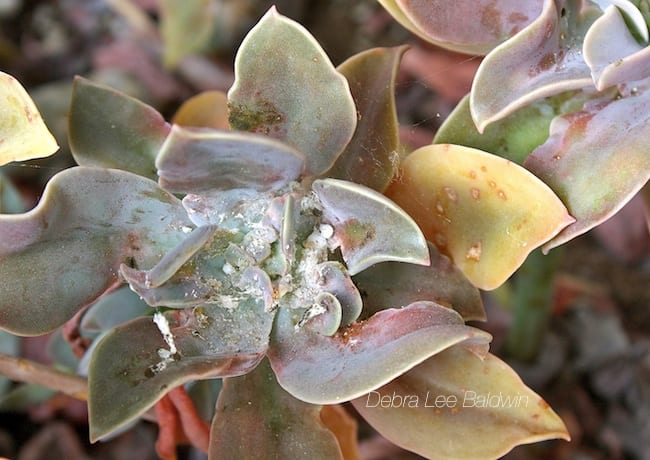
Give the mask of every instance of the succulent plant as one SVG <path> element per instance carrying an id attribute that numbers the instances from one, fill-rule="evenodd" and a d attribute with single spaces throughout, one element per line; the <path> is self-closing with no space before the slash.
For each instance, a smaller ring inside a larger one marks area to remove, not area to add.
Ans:
<path id="1" fill-rule="evenodd" d="M 220 117 L 206 122 L 201 101 L 190 100 L 170 126 L 156 110 L 123 94 L 78 77 L 75 83 L 70 111 L 69 142 L 78 166 L 61 172 L 49 182 L 37 207 L 23 215 L 0 215 L 0 297 L 0 327 L 17 335 L 37 335 L 71 324 L 93 340 L 81 364 L 88 369 L 90 437 L 94 442 L 127 426 L 156 405 L 162 432 L 170 432 L 162 417 L 173 389 L 196 380 L 223 379 L 213 419 L 207 448 L 211 458 L 248 458 L 263 452 L 270 458 L 344 458 L 340 441 L 322 420 L 323 407 L 349 401 L 385 438 L 430 458 L 497 458 L 517 444 L 568 435 L 560 419 L 505 363 L 488 353 L 489 334 L 465 324 L 465 320 L 485 318 L 478 290 L 425 236 L 466 259 L 465 273 L 480 284 L 495 288 L 529 253 L 572 221 L 559 201 L 543 183 L 514 163 L 470 149 L 414 152 L 400 166 L 392 82 L 403 48 L 368 50 L 335 68 L 313 37 L 303 27 L 271 9 L 248 34 L 237 53 L 234 84 L 226 97 L 211 94 L 215 114 L 228 112 L 228 128 Z M 439 211 L 423 232 L 407 212 L 421 213 L 431 205 Z M 427 184 L 411 180 L 411 170 L 423 168 Z M 490 255 L 509 252 L 514 240 L 513 256 L 504 263 Z M 176 410 L 180 425 L 191 438 L 189 422 Z M 439 159 L 436 168 L 419 162 L 434 155 Z M 432 197 L 422 193 L 429 186 L 439 191 Z M 403 210 L 382 193 L 399 199 Z"/>
<path id="2" fill-rule="evenodd" d="M 475 10 L 500 12 L 491 21 L 476 23 L 476 37 L 488 37 L 505 18 L 523 18 L 524 14 L 506 15 L 514 8 L 529 9 L 522 27 L 509 22 L 510 32 L 500 43 L 491 42 L 477 53 L 486 55 L 474 79 L 471 92 L 459 105 L 437 134 L 434 143 L 455 143 L 484 150 L 519 162 L 548 185 L 560 198 L 575 221 L 544 245 L 545 252 L 562 244 L 596 226 L 613 215 L 641 189 L 650 177 L 650 157 L 644 140 L 650 126 L 647 114 L 649 68 L 648 7 L 645 1 L 628 1 L 546 0 L 542 2 L 526 2 L 513 6 L 510 1 L 480 2 Z M 399 5 L 414 25 L 423 21 L 422 29 L 434 29 L 437 25 L 434 7 L 423 2 L 396 2 L 388 8 L 390 12 Z M 444 47 L 453 36 L 436 36 L 429 34 L 426 39 Z M 465 13 L 465 2 L 454 3 L 450 17 Z"/>

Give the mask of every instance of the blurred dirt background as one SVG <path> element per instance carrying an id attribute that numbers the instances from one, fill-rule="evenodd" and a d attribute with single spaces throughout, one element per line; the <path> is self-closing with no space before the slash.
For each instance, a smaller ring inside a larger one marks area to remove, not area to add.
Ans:
<path id="1" fill-rule="evenodd" d="M 159 0 L 0 0 L 0 70 L 14 75 L 27 87 L 61 146 L 61 151 L 51 159 L 8 165 L 2 170 L 21 190 L 27 207 L 33 206 L 49 176 L 73 163 L 65 141 L 66 117 L 73 76 L 79 74 L 116 87 L 158 108 L 168 119 L 183 100 L 205 89 L 227 90 L 231 83 L 234 53 L 244 34 L 272 4 L 311 31 L 337 65 L 355 52 L 376 46 L 412 45 L 403 60 L 397 84 L 397 100 L 403 144 L 413 147 L 429 144 L 437 128 L 468 89 L 481 58 L 458 55 L 428 46 L 407 33 L 373 0 L 214 0 L 220 4 L 219 31 L 209 53 L 185 58 L 173 69 L 162 65 L 163 44 L 159 32 Z M 527 384 L 540 393 L 563 418 L 573 438 L 572 442 L 553 441 L 515 448 L 505 459 L 650 460 L 650 241 L 642 201 L 635 199 L 608 223 L 565 246 L 561 268 L 555 279 L 554 313 L 544 346 L 535 364 L 512 363 Z M 154 459 L 155 426 L 145 422 L 107 442 L 88 445 L 85 404 L 59 395 L 24 410 L 5 403 L 0 414 L 0 456 L 19 460 Z M 420 458 L 390 445 L 360 419 L 361 453 L 368 460 L 411 459 Z M 492 351 L 498 354 L 510 321 L 510 312 L 499 305 L 498 297 L 485 295 L 489 321 L 481 326 L 495 335 Z M 47 362 L 46 338 L 30 338 L 22 341 L 22 355 Z M 203 460 L 204 455 L 189 448 L 182 450 L 180 458 Z"/>

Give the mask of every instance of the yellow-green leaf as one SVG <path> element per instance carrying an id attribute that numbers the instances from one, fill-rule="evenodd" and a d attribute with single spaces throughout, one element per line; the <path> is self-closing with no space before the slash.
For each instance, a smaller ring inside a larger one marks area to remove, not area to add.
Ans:
<path id="1" fill-rule="evenodd" d="M 560 230 L 574 221 L 560 200 L 549 187 L 527 170 L 506 159 L 472 148 L 448 144 L 424 146 L 404 159 L 399 177 L 385 193 L 416 220 L 426 237 L 453 260 L 475 286 L 484 289 L 494 289 L 504 282 L 521 264 L 531 251 L 556 235 Z"/>
<path id="2" fill-rule="evenodd" d="M 0 110 L 0 166 L 13 161 L 20 161 L 49 156 L 59 149 L 56 141 L 45 125 L 39 112 L 33 101 L 21 84 L 13 77 L 0 71 L 0 102 L 2 106 Z"/>
<path id="3" fill-rule="evenodd" d="M 497 459 L 517 445 L 556 438 L 569 439 L 568 433 L 562 421 L 546 402 L 525 385 L 517 375 L 507 364 L 488 353 L 483 359 L 462 346 L 455 346 L 434 356 L 387 385 L 351 402 L 361 415 L 385 437 L 394 443 L 428 458 L 443 460 Z"/>
<path id="4" fill-rule="evenodd" d="M 227 101 L 227 96 L 223 92 L 214 90 L 202 92 L 184 102 L 175 114 L 172 121 L 175 124 L 187 127 L 206 127 L 229 131 Z"/>

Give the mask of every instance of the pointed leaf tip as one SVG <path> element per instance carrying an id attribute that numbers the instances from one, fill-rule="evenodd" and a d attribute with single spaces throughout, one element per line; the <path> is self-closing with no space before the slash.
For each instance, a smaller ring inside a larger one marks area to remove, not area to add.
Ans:
<path id="1" fill-rule="evenodd" d="M 58 144 L 46 126 L 37 108 L 32 99 L 24 88 L 15 78 L 8 74 L 0 72 L 0 102 L 3 106 L 0 115 L 0 166 L 15 161 L 23 161 L 52 155 L 59 149 Z"/>
<path id="2" fill-rule="evenodd" d="M 544 400 L 527 387 L 509 366 L 489 353 L 482 358 L 462 346 L 454 346 L 436 355 L 390 383 L 352 402 L 354 406 L 369 423 L 391 442 L 425 457 L 443 460 L 499 459 L 517 445 L 557 438 L 569 440 L 569 435 L 563 422 Z M 380 401 L 394 401 L 394 404 L 379 404 Z"/>
<path id="3" fill-rule="evenodd" d="M 314 182 L 312 188 L 322 204 L 324 217 L 335 229 L 334 238 L 340 246 L 350 274 L 353 275 L 374 264 L 385 261 L 398 261 L 426 265 L 430 263 L 427 245 L 424 236 L 413 219 L 393 202 L 377 192 L 361 185 L 335 179 L 322 179 Z"/>
<path id="4" fill-rule="evenodd" d="M 506 280 L 521 264 L 532 250 L 549 240 L 573 221 L 563 204 L 547 185 L 521 166 L 504 159 L 476 149 L 447 144 L 425 146 L 415 151 L 403 161 L 399 180 L 393 182 L 386 193 L 418 222 L 428 240 L 435 244 L 441 252 L 448 255 L 474 285 L 482 289 L 494 289 Z"/>
<path id="5" fill-rule="evenodd" d="M 316 176 L 329 169 L 351 139 L 357 123 L 356 108 L 346 79 L 334 67 L 325 52 L 311 34 L 300 24 L 281 15 L 272 7 L 242 41 L 235 60 L 235 81 L 228 93 L 230 126 L 235 130 L 257 132 L 283 141 L 294 147 L 305 155 L 308 172 Z"/>

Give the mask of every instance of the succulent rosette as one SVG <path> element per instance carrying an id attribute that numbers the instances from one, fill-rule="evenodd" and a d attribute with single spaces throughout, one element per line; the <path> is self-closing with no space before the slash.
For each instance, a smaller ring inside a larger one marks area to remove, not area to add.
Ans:
<path id="1" fill-rule="evenodd" d="M 645 139 L 650 129 L 647 107 L 649 99 L 650 55 L 648 44 L 648 5 L 646 1 L 629 1 L 547 0 L 543 2 L 518 2 L 531 8 L 527 23 L 500 41 L 493 41 L 481 54 L 486 54 L 474 79 L 471 92 L 446 121 L 434 139 L 434 143 L 454 143 L 489 151 L 520 163 L 547 184 L 563 202 L 575 220 L 544 245 L 543 250 L 549 250 L 591 229 L 610 217 L 629 201 L 650 179 L 650 157 Z M 422 2 L 394 1 L 414 24 L 435 22 L 433 7 Z M 483 15 L 491 20 L 477 23 L 475 37 L 489 37 L 505 20 L 523 16 L 501 14 Z M 478 2 L 477 11 L 507 12 L 514 8 L 511 1 Z M 451 36 L 436 36 L 430 34 L 425 39 L 445 48 Z M 464 1 L 451 7 L 450 18 L 463 11 Z M 471 48 L 450 47 L 469 53 Z"/>
<path id="2" fill-rule="evenodd" d="M 173 388 L 196 380 L 223 379 L 210 434 L 210 458 L 246 458 L 255 450 L 273 458 L 342 458 L 340 442 L 319 418 L 322 406 L 349 401 L 385 436 L 408 449 L 436 458 L 498 457 L 519 443 L 567 435 L 561 419 L 502 362 L 488 353 L 489 334 L 465 324 L 465 320 L 485 318 L 478 291 L 448 259 L 429 244 L 413 218 L 383 194 L 395 175 L 398 156 L 397 125 L 392 95 L 395 70 L 404 48 L 376 49 L 354 56 L 336 69 L 307 30 L 271 9 L 244 39 L 235 62 L 235 82 L 226 97 L 212 95 L 216 111 L 228 109 L 228 119 L 204 123 L 202 111 L 190 100 L 170 126 L 156 110 L 123 94 L 79 78 L 74 87 L 69 126 L 70 147 L 79 166 L 61 172 L 49 182 L 37 207 L 25 214 L 0 217 L 0 275 L 5 282 L 0 293 L 0 327 L 18 335 L 48 333 L 81 314 L 81 328 L 96 334 L 87 356 L 91 440 L 98 440 L 135 421 Z M 526 405 L 425 407 L 425 399 L 440 395 L 461 401 L 468 389 L 483 395 L 500 392 L 526 398 Z M 411 393 L 420 397 L 419 405 L 372 405 L 369 397 Z M 562 207 L 558 224 L 544 230 L 547 237 L 566 225 L 566 212 Z M 476 424 L 483 424 L 470 445 L 465 440 Z"/>

